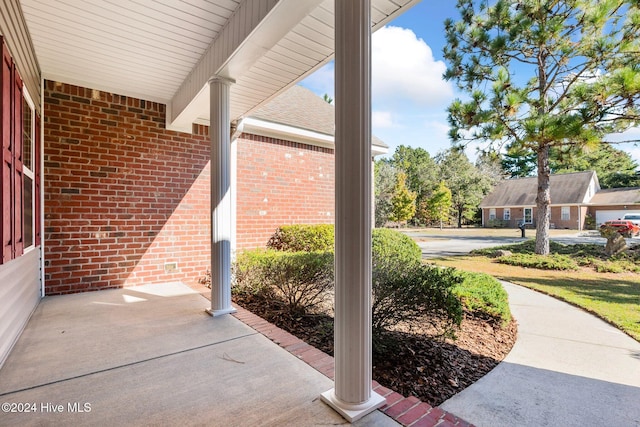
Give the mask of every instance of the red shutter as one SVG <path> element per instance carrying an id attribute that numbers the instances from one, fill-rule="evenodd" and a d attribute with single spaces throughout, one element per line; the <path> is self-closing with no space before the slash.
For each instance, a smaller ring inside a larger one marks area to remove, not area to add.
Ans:
<path id="1" fill-rule="evenodd" d="M 0 188 L 1 192 L 0 203 L 2 210 L 2 222 L 0 223 L 1 251 L 0 264 L 8 261 L 12 259 L 12 215 L 13 211 L 11 183 L 12 179 L 13 159 L 11 147 L 11 129 L 12 107 L 11 97 L 13 84 L 12 77 L 13 63 L 3 39 L 0 38 L 2 45 L 2 69 L 0 75 L 1 83 L 0 88 L 2 101 L 1 106 L 0 132 L 2 139 L 2 149 L 0 153 L 1 166 L 2 168 L 0 175 Z"/>
<path id="2" fill-rule="evenodd" d="M 35 154 L 35 164 L 34 168 L 35 180 L 35 213 L 34 211 L 35 219 L 35 245 L 38 246 L 41 244 L 41 190 L 41 143 L 40 120 L 40 116 L 36 113 L 34 146 Z"/>
<path id="3" fill-rule="evenodd" d="M 24 217 L 23 213 L 24 205 L 23 158 L 23 85 L 19 74 L 14 65 L 14 84 L 13 99 L 14 103 L 13 108 L 13 139 L 14 169 L 14 189 L 15 193 L 13 202 L 14 210 L 14 258 L 20 257 L 23 253 L 24 241 Z"/>

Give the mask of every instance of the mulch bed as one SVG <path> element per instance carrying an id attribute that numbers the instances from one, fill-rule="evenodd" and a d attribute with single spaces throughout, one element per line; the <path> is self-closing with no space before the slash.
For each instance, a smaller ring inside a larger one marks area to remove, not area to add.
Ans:
<path id="1" fill-rule="evenodd" d="M 515 321 L 502 328 L 493 318 L 483 318 L 470 313 L 466 313 L 460 329 L 455 332 L 456 340 L 435 337 L 431 327 L 426 327 L 422 330 L 400 331 L 389 332 L 384 348 L 375 351 L 373 357 L 373 379 L 405 396 L 414 396 L 433 406 L 437 406 L 473 383 L 490 371 L 505 357 L 514 345 L 517 333 L 517 326 Z M 323 314 L 292 317 L 284 312 L 278 301 L 268 300 L 251 295 L 233 295 L 235 303 L 296 336 L 311 345 L 328 354 L 333 355 L 333 318 Z"/>

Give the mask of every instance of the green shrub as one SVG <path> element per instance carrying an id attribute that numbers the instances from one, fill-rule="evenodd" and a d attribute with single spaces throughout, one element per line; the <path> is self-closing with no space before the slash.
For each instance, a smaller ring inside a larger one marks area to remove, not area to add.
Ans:
<path id="1" fill-rule="evenodd" d="M 379 343 L 385 331 L 401 322 L 406 324 L 425 320 L 428 315 L 435 319 L 434 326 L 442 327 L 442 333 L 449 333 L 455 325 L 459 325 L 462 317 L 462 305 L 452 290 L 464 279 L 452 269 L 445 269 L 421 264 L 421 249 L 411 238 L 397 231 L 386 229 L 374 229 L 372 233 L 372 262 L 373 266 L 372 301 L 372 321 L 375 343 Z M 325 299 L 334 283 L 333 266 L 333 252 L 289 252 L 301 248 L 325 248 L 330 241 L 333 247 L 333 227 L 325 225 L 280 227 L 268 243 L 271 249 L 247 251 L 239 255 L 234 265 L 235 292 L 261 293 L 264 297 L 280 299 L 288 312 L 295 315 L 304 314 L 312 310 Z"/>
<path id="2" fill-rule="evenodd" d="M 394 230 L 382 228 L 377 228 L 372 230 L 372 262 L 374 270 L 382 271 L 392 269 L 390 272 L 394 272 L 394 268 L 402 269 L 409 268 L 421 262 L 422 254 L 420 247 L 409 236 Z"/>
<path id="3" fill-rule="evenodd" d="M 552 254 L 546 256 L 533 254 L 520 253 L 507 256 L 501 257 L 496 260 L 499 263 L 529 268 L 534 268 L 548 270 L 577 270 L 578 268 L 576 262 L 566 255 Z"/>
<path id="4" fill-rule="evenodd" d="M 472 250 L 470 253 L 475 255 L 490 256 L 494 252 L 498 250 L 507 250 L 515 254 L 531 254 L 535 253 L 535 240 L 529 239 L 529 240 L 516 244 L 505 245 L 488 248 Z M 564 249 L 568 246 L 550 240 L 549 244 L 551 253 L 566 253 Z"/>
<path id="5" fill-rule="evenodd" d="M 640 272 L 640 265 L 639 265 L 631 259 L 627 259 L 619 257 L 614 257 L 609 260 L 602 261 L 600 260 L 592 260 L 593 268 L 598 272 L 607 273 Z"/>
<path id="6" fill-rule="evenodd" d="M 461 301 L 464 307 L 471 312 L 485 314 L 500 320 L 503 326 L 511 321 L 511 314 L 508 303 L 508 295 L 498 280 L 491 276 L 483 273 L 459 272 L 463 278 L 462 282 L 454 287 L 453 292 Z"/>
<path id="7" fill-rule="evenodd" d="M 333 252 L 285 252 L 270 250 L 245 251 L 239 255 L 234 265 L 234 289 L 238 292 L 247 292 L 260 294 L 265 297 L 281 299 L 287 312 L 292 315 L 303 315 L 311 311 L 327 299 L 334 282 L 333 267 Z"/>
<path id="8" fill-rule="evenodd" d="M 411 325 L 424 320 L 429 316 L 434 320 L 433 325 L 442 328 L 440 332 L 444 334 L 451 333 L 454 325 L 459 325 L 462 317 L 462 307 L 460 301 L 452 292 L 453 287 L 463 280 L 453 269 L 447 269 L 421 264 L 421 249 L 411 238 L 397 231 L 386 229 L 374 229 L 372 236 L 372 289 L 373 293 L 372 304 L 372 324 L 374 345 L 378 348 L 382 344 L 387 330 L 400 323 Z"/>
<path id="9" fill-rule="evenodd" d="M 334 226 L 331 224 L 324 224 L 304 225 L 288 225 L 279 227 L 267 243 L 267 248 L 283 251 L 297 252 L 302 251 L 311 252 L 332 251 L 334 246 Z"/>
<path id="10" fill-rule="evenodd" d="M 601 261 L 595 261 L 593 264 L 595 271 L 602 273 L 621 273 L 625 270 L 621 264 L 617 262 Z"/>
<path id="11" fill-rule="evenodd" d="M 401 322 L 409 324 L 419 321 L 424 321 L 426 315 L 434 316 L 439 322 L 433 323 L 434 326 L 444 327 L 441 333 L 450 333 L 454 325 L 459 325 L 462 318 L 462 306 L 460 301 L 453 292 L 454 287 L 460 284 L 463 279 L 453 268 L 441 268 L 434 266 L 422 264 L 417 264 L 404 269 L 400 268 L 393 274 L 374 274 L 375 278 L 373 283 L 372 323 L 374 346 L 381 341 L 385 331 Z"/>

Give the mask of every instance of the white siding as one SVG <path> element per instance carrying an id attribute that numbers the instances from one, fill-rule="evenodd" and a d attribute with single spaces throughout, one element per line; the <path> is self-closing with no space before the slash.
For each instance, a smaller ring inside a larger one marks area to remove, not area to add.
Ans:
<path id="1" fill-rule="evenodd" d="M 0 266 L 0 367 L 3 364 L 11 349 L 27 323 L 31 314 L 40 301 L 40 249 L 39 247 L 18 258 Z"/>
<path id="2" fill-rule="evenodd" d="M 40 100 L 41 87 L 40 70 L 33 46 L 21 9 L 20 4 L 18 0 L 5 0 L 0 2 L 0 32 L 4 38 L 12 57 L 28 91 L 34 100 Z M 38 102 L 36 108 L 38 112 L 42 111 Z"/>
<path id="3" fill-rule="evenodd" d="M 0 266 L 0 365 L 3 363 L 16 340 L 19 336 L 40 299 L 40 248 L 36 248 L 18 258 Z M 20 3 L 16 0 L 1 0 L 0 5 L 0 31 L 28 91 L 34 101 L 37 111 L 41 111 L 39 100 L 41 91 L 40 71 L 31 40 L 21 10 Z"/>

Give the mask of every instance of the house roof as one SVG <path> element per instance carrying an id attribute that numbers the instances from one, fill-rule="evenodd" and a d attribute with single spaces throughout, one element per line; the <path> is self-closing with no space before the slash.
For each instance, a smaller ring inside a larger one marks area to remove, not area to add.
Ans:
<path id="1" fill-rule="evenodd" d="M 250 114 L 249 117 L 269 122 L 281 124 L 333 136 L 335 132 L 335 107 L 330 104 L 310 90 L 296 84 Z M 372 144 L 385 149 L 389 146 L 372 134 Z"/>
<path id="2" fill-rule="evenodd" d="M 611 205 L 634 204 L 640 204 L 640 187 L 629 187 L 627 188 L 616 188 L 600 190 L 590 201 L 590 205 Z"/>
<path id="3" fill-rule="evenodd" d="M 517 206 L 535 206 L 537 193 L 537 177 L 524 178 L 504 180 L 497 185 L 493 191 L 484 198 L 480 205 L 481 208 L 494 207 Z M 551 205 L 565 205 L 585 203 L 587 200 L 587 195 L 590 183 L 593 179 L 597 184 L 597 177 L 594 171 L 588 171 L 584 172 L 580 172 L 556 175 L 551 175 L 550 179 Z M 595 190 L 599 190 L 599 186 Z"/>
<path id="4" fill-rule="evenodd" d="M 272 122 L 310 130 L 329 135 L 334 135 L 334 107 L 325 101 L 310 90 L 296 84 L 269 102 L 256 110 L 248 116 L 250 117 Z"/>

